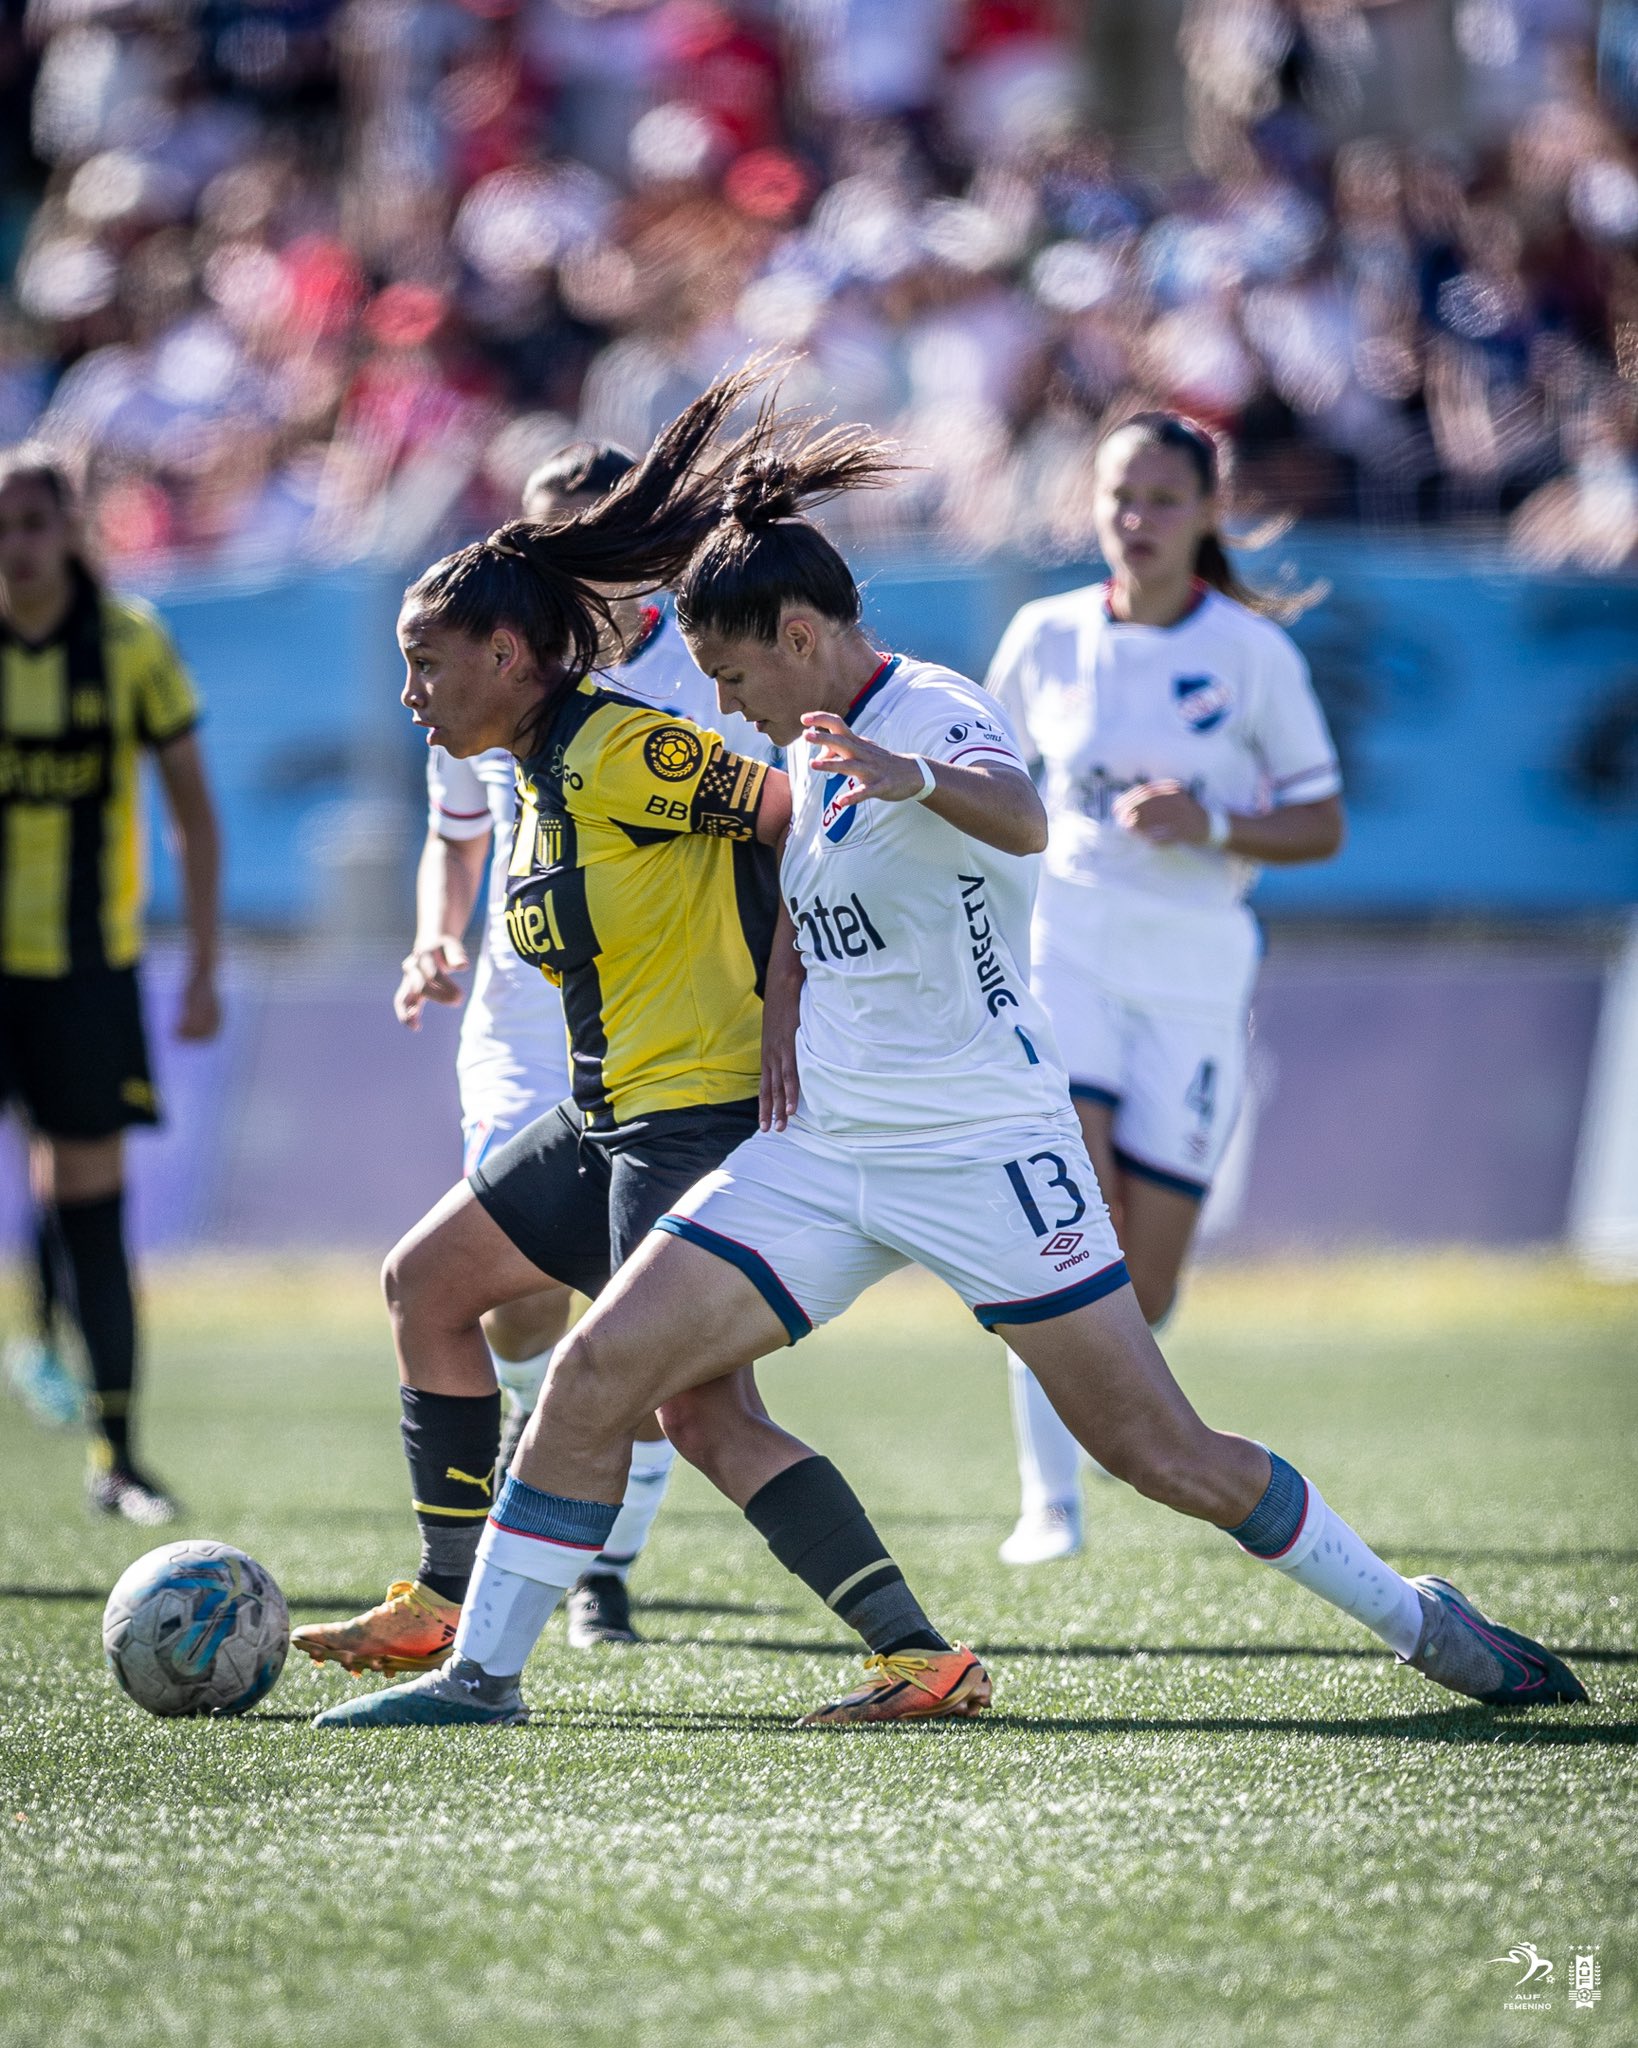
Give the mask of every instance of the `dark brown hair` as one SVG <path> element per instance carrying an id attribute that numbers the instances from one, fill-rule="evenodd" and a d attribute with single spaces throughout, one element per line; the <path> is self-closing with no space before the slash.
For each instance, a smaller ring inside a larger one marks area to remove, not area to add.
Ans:
<path id="1" fill-rule="evenodd" d="M 524 504 L 537 493 L 548 492 L 563 498 L 599 497 L 616 486 L 636 467 L 636 457 L 616 444 L 585 440 L 570 445 L 539 464 L 528 477 L 521 494 Z"/>
<path id="2" fill-rule="evenodd" d="M 42 444 L 25 442 L 0 451 L 0 490 L 17 481 L 39 484 L 47 490 L 59 512 L 71 522 L 71 536 L 67 551 L 70 567 L 94 589 L 98 582 L 76 523 L 79 509 L 78 493 L 69 470 L 63 462 Z"/>
<path id="3" fill-rule="evenodd" d="M 1132 432 L 1151 445 L 1177 450 L 1190 462 L 1204 496 L 1215 496 L 1222 487 L 1225 466 L 1221 444 L 1209 428 L 1183 414 L 1162 410 L 1142 410 L 1122 416 L 1099 436 L 1098 455 L 1115 437 Z M 1214 527 L 1202 535 L 1197 545 L 1193 574 L 1244 608 L 1283 624 L 1292 620 L 1327 593 L 1323 584 L 1273 594 L 1244 583 L 1230 558 L 1221 533 Z M 1257 537 L 1257 545 L 1275 537 L 1287 522 L 1275 521 Z"/>
<path id="4" fill-rule="evenodd" d="M 518 736 L 536 746 L 566 685 L 600 665 L 600 653 L 614 635 L 609 603 L 594 586 L 612 585 L 636 591 L 659 588 L 676 578 L 717 519 L 738 444 L 716 445 L 729 417 L 767 375 L 764 366 L 756 366 L 719 380 L 666 428 L 645 457 L 585 509 L 545 525 L 518 519 L 432 565 L 406 590 L 405 604 L 428 620 L 480 639 L 505 624 L 518 633 L 540 669 L 544 694 Z"/>
<path id="5" fill-rule="evenodd" d="M 688 629 L 775 642 L 782 606 L 793 601 L 843 624 L 856 624 L 861 608 L 858 587 L 844 558 L 817 527 L 801 515 L 803 509 L 850 490 L 884 487 L 902 467 L 895 447 L 861 425 L 834 427 L 780 412 L 770 398 L 740 443 L 715 524 L 689 560 L 675 586 L 677 617 Z"/>

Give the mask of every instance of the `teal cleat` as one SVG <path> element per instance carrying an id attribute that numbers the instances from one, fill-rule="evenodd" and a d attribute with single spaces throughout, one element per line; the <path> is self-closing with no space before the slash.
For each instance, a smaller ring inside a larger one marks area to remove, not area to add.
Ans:
<path id="1" fill-rule="evenodd" d="M 85 1393 L 78 1379 L 64 1364 L 54 1346 L 32 1337 L 18 1337 L 8 1342 L 5 1352 L 6 1377 L 13 1393 L 36 1421 L 50 1428 L 66 1429 L 85 1422 Z"/>
<path id="2" fill-rule="evenodd" d="M 1586 1702 L 1587 1693 L 1570 1668 L 1540 1643 L 1490 1621 L 1447 1580 L 1429 1575 L 1413 1579 L 1423 1607 L 1423 1629 L 1417 1648 L 1406 1662 L 1439 1685 L 1491 1706 L 1555 1706 Z"/>
<path id="3" fill-rule="evenodd" d="M 492 1679 L 464 1659 L 455 1658 L 447 1665 L 400 1684 L 337 1704 L 315 1716 L 312 1726 L 321 1729 L 451 1726 L 498 1727 L 523 1725 L 531 1718 L 516 1682 Z"/>

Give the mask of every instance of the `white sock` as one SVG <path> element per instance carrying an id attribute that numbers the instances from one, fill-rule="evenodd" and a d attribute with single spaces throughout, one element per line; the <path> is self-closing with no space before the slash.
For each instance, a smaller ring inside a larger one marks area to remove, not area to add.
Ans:
<path id="1" fill-rule="evenodd" d="M 491 1346 L 490 1353 L 497 1381 L 502 1389 L 527 1413 L 532 1413 L 547 1375 L 556 1347 L 551 1348 L 531 1358 L 515 1361 L 502 1359 Z"/>
<path id="2" fill-rule="evenodd" d="M 1079 1505 L 1079 1475 L 1085 1452 L 1055 1411 L 1032 1371 L 1009 1349 L 1008 1354 L 1009 1390 L 1021 1491 L 1021 1513 L 1028 1517 L 1052 1507 L 1071 1507 Z"/>
<path id="3" fill-rule="evenodd" d="M 533 1647 L 560 1600 L 587 1568 L 588 1550 L 498 1528 L 492 1520 L 485 1525 L 453 1646 L 455 1654 L 476 1663 L 493 1676 L 520 1674 Z"/>
<path id="4" fill-rule="evenodd" d="M 499 1677 L 518 1675 L 565 1590 L 492 1563 L 478 1565 L 470 1584 L 454 1645 L 455 1654 L 479 1664 L 486 1673 Z"/>
<path id="5" fill-rule="evenodd" d="M 1265 1559 L 1273 1568 L 1363 1624 L 1401 1657 L 1410 1657 L 1420 1638 L 1423 1616 L 1417 1589 L 1376 1555 L 1358 1534 L 1332 1511 L 1309 1480 L 1306 1512 L 1295 1536 L 1285 1553 Z"/>
<path id="6" fill-rule="evenodd" d="M 667 1491 L 676 1456 L 674 1445 L 664 1438 L 653 1442 L 637 1440 L 633 1445 L 631 1466 L 620 1512 L 594 1568 L 600 1572 L 610 1572 L 624 1580 L 645 1546 L 655 1518 Z"/>

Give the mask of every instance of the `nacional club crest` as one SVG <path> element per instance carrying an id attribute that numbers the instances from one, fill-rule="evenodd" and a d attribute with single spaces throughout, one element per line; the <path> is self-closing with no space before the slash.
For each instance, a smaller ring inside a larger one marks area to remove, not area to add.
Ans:
<path id="1" fill-rule="evenodd" d="M 846 774 L 838 773 L 825 777 L 822 791 L 823 801 L 821 825 L 825 838 L 834 844 L 842 841 L 853 827 L 859 813 L 858 806 L 839 806 L 837 800 L 851 780 Z"/>
<path id="2" fill-rule="evenodd" d="M 1181 676 L 1173 679 L 1174 700 L 1183 722 L 1194 732 L 1203 733 L 1213 730 L 1224 721 L 1233 707 L 1233 697 L 1227 684 L 1210 676 Z"/>

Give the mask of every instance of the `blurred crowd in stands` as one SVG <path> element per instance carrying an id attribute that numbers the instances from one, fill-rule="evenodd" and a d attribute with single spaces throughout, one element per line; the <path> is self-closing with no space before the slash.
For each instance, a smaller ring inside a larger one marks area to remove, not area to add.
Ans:
<path id="1" fill-rule="evenodd" d="M 531 465 L 579 433 L 638 445 L 727 362 L 769 345 L 803 352 L 786 388 L 823 408 L 895 428 L 918 466 L 899 489 L 848 507 L 855 534 L 1067 559 L 1089 552 L 1089 457 L 1108 407 L 1144 400 L 1180 406 L 1235 435 L 1245 502 L 1374 525 L 1471 522 L 1534 562 L 1608 570 L 1638 561 L 1638 7 L 1569 0 L 1188 0 L 1169 50 L 1185 114 L 1173 152 L 1119 132 L 1098 79 L 1093 0 L 24 0 L 6 0 L 0 69 L 0 443 L 35 432 L 83 466 L 101 551 L 118 566 L 187 562 L 236 571 L 290 559 L 411 558 L 509 514 Z M 1456 90 L 1448 133 L 1362 126 L 1359 108 L 1391 18 L 1419 15 L 1451 44 Z"/>

